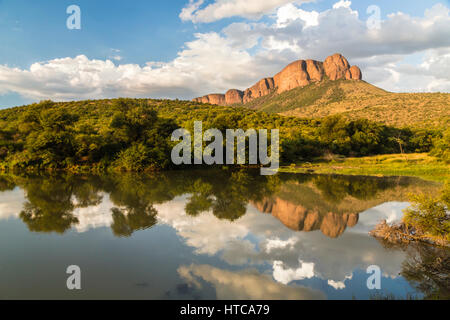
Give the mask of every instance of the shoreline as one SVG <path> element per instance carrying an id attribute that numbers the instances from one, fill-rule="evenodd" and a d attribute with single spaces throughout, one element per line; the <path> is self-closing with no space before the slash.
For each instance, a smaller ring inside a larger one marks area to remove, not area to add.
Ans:
<path id="1" fill-rule="evenodd" d="M 294 173 L 327 174 L 373 176 L 381 177 L 388 176 L 404 176 L 417 177 L 425 180 L 442 183 L 446 181 L 450 181 L 450 165 L 426 154 L 419 153 L 415 154 L 404 154 L 380 155 L 358 158 L 341 158 L 330 160 L 321 159 L 315 162 L 309 162 L 280 167 L 279 172 Z"/>

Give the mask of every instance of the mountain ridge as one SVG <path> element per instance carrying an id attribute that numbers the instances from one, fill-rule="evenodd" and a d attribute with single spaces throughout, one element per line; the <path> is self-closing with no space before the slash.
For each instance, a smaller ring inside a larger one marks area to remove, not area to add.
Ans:
<path id="1" fill-rule="evenodd" d="M 207 103 L 217 105 L 225 105 L 246 104 L 258 98 L 266 96 L 274 92 L 279 94 L 299 87 L 303 87 L 313 83 L 317 83 L 325 80 L 329 80 L 333 81 L 342 79 L 353 80 L 362 80 L 362 73 L 359 67 L 350 65 L 348 61 L 342 54 L 336 53 L 326 58 L 324 62 L 313 60 L 298 60 L 291 63 L 273 77 L 263 78 L 251 87 L 243 91 L 236 89 L 230 89 L 224 94 L 210 94 L 193 99 L 194 102 Z"/>

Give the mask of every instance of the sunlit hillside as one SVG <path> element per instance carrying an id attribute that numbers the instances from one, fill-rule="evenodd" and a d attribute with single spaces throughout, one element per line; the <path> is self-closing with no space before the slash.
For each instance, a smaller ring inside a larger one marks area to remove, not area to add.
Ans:
<path id="1" fill-rule="evenodd" d="M 337 114 L 342 114 L 351 119 L 364 118 L 396 126 L 413 125 L 422 127 L 433 126 L 445 126 L 450 119 L 450 94 L 446 93 L 390 93 L 363 81 L 337 80 L 339 81 L 326 81 L 291 90 L 280 94 L 273 92 L 269 95 L 254 100 L 246 104 L 248 108 L 291 116 L 306 118 L 317 118 Z"/>

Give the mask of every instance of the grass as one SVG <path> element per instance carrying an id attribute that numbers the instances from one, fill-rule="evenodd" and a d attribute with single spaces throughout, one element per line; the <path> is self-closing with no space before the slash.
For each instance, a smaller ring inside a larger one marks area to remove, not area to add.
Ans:
<path id="1" fill-rule="evenodd" d="M 397 154 L 391 155 L 380 155 L 368 157 L 356 158 L 337 158 L 329 160 L 319 160 L 315 162 L 297 165 L 294 164 L 290 166 L 280 168 L 281 172 L 307 173 L 328 174 L 357 175 L 382 176 L 413 176 L 432 181 L 441 182 L 450 181 L 450 165 L 426 154 L 409 154 L 405 155 Z"/>
<path id="2" fill-rule="evenodd" d="M 278 94 L 274 92 L 267 96 L 262 97 L 245 104 L 247 108 L 301 118 L 319 118 L 336 114 L 341 114 L 352 120 L 363 118 L 398 127 L 415 125 L 414 126 L 423 128 L 448 126 L 450 119 L 450 94 L 446 93 L 393 93 L 385 91 L 364 81 L 339 80 L 335 81 L 324 81 L 297 88 Z"/>

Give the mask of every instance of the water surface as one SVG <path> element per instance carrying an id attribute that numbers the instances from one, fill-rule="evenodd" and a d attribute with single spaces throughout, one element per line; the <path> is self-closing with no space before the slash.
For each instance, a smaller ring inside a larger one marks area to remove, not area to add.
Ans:
<path id="1" fill-rule="evenodd" d="M 0 174 L 0 299 L 298 299 L 449 298 L 448 267 L 441 261 L 448 261 L 448 251 L 428 246 L 391 247 L 368 236 L 368 232 L 382 219 L 392 222 L 401 218 L 409 193 L 436 193 L 440 186 L 419 179 L 403 177 L 390 178 L 287 174 L 264 178 L 253 171 L 210 170 L 206 171 L 172 172 L 152 176 L 132 174 L 84 175 Z M 66 267 L 77 264 L 82 270 L 82 291 L 71 291 L 66 288 Z M 366 270 L 369 265 L 378 265 L 382 271 L 382 290 L 368 290 L 366 283 L 368 276 Z"/>

